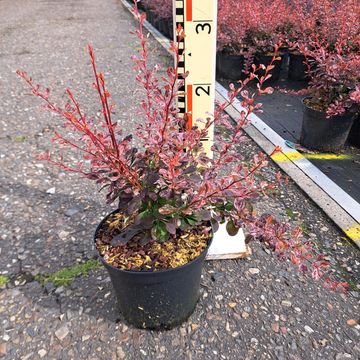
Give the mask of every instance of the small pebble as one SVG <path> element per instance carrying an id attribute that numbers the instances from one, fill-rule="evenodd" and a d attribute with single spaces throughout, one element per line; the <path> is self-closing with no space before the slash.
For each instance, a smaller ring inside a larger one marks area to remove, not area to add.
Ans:
<path id="1" fill-rule="evenodd" d="M 48 194 L 55 194 L 56 190 L 56 188 L 54 187 L 50 188 L 45 192 Z"/>
<path id="2" fill-rule="evenodd" d="M 257 268 L 251 268 L 248 270 L 250 273 L 250 274 L 254 275 L 259 273 L 261 271 Z"/>
<path id="3" fill-rule="evenodd" d="M 44 349 L 40 349 L 38 352 L 38 353 L 41 359 L 42 358 L 47 354 L 47 351 Z"/>
<path id="4" fill-rule="evenodd" d="M 242 312 L 241 316 L 243 317 L 241 318 L 247 319 L 249 317 L 249 313 L 245 311 L 243 312 Z"/>
<path id="5" fill-rule="evenodd" d="M 306 325 L 305 327 L 304 325 L 304 329 L 307 333 L 311 334 L 315 332 L 314 331 L 310 326 Z"/>
<path id="6" fill-rule="evenodd" d="M 65 325 L 61 327 L 57 330 L 55 332 L 56 337 L 61 341 L 64 340 L 69 333 L 69 329 L 68 329 L 67 325 Z"/>

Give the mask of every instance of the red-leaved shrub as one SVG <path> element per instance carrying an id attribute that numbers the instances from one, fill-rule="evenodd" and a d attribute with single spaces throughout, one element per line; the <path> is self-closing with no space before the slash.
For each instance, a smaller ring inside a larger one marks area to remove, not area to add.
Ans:
<path id="1" fill-rule="evenodd" d="M 172 12 L 172 0 L 141 0 L 145 7 L 152 10 L 155 14 L 157 18 L 168 18 L 172 17 L 173 13 Z"/>
<path id="2" fill-rule="evenodd" d="M 289 13 L 289 21 L 291 24 L 287 36 L 288 42 L 292 45 L 303 45 L 309 48 L 312 46 L 311 42 L 315 40 L 330 51 L 341 50 L 341 54 L 345 54 L 359 51 L 360 37 L 359 21 L 360 17 L 360 2 L 352 0 L 344 0 L 340 1 L 334 0 L 292 0 Z"/>
<path id="3" fill-rule="evenodd" d="M 257 240 L 278 254 L 280 259 L 289 260 L 304 272 L 309 271 L 316 280 L 321 277 L 330 264 L 314 250 L 312 242 L 303 240 L 299 229 L 291 229 L 289 225 L 279 223 L 270 215 L 257 216 L 252 207 L 268 189 L 273 189 L 277 184 L 256 180 L 255 173 L 267 165 L 267 157 L 262 153 L 255 154 L 250 162 L 245 160 L 240 150 L 245 140 L 243 127 L 250 122 L 249 116 L 262 107 L 254 101 L 257 96 L 272 93 L 272 88 L 262 88 L 272 65 L 260 68 L 265 71 L 264 76 L 259 77 L 255 66 L 247 79 L 238 83 L 240 87 L 230 86 L 228 101 L 218 105 L 213 116 L 203 120 L 200 126 L 188 127 L 180 116 L 176 104 L 177 97 L 185 95 L 179 90 L 187 74 L 178 74 L 180 58 L 178 44 L 171 41 L 170 49 L 175 57 L 175 66 L 167 69 L 167 77 L 157 77 L 159 66 L 149 67 L 148 58 L 147 37 L 141 28 L 146 16 L 134 10 L 140 25 L 136 33 L 140 46 L 139 54 L 133 57 L 137 74 L 136 79 L 145 94 L 138 107 L 144 117 L 134 134 L 141 144 L 141 148 L 135 147 L 131 135 L 122 133 L 121 125 L 114 121 L 110 93 L 106 87 L 103 73 L 97 71 L 94 50 L 89 45 L 89 53 L 95 80 L 93 85 L 99 96 L 103 119 L 99 120 L 84 113 L 71 91 L 67 89 L 68 102 L 62 108 L 50 99 L 49 90 L 42 91 L 24 71 L 17 72 L 30 87 L 34 95 L 44 100 L 47 109 L 63 118 L 65 131 L 54 134 L 54 142 L 68 148 L 81 157 L 75 164 L 67 162 L 61 157 L 55 158 L 48 153 L 40 157 L 65 170 L 78 173 L 86 178 L 94 181 L 107 192 L 108 203 L 116 201 L 121 212 L 135 219 L 123 230 L 127 242 L 140 233 L 144 241 L 153 240 L 163 242 L 189 228 L 211 221 L 215 230 L 218 223 L 226 219 L 228 231 L 233 234 L 240 228 L 245 228 L 248 234 L 247 240 Z M 228 134 L 217 138 L 212 148 L 214 156 L 210 158 L 205 152 L 201 141 L 213 124 Z M 241 93 L 243 109 L 239 118 L 233 123 L 223 112 Z M 251 95 L 244 87 L 252 80 L 258 81 L 257 89 Z M 325 284 L 335 289 L 347 285 L 326 279 Z M 185 35 L 179 26 L 177 33 L 179 40 Z M 277 180 L 282 178 L 278 173 Z"/>
<path id="4" fill-rule="evenodd" d="M 293 26 L 288 35 L 288 43 L 292 49 L 298 51 L 305 56 L 309 75 L 311 79 L 307 91 L 311 98 L 312 106 L 327 113 L 328 117 L 351 112 L 355 113 L 359 111 L 358 90 L 360 86 L 360 29 L 359 25 L 360 13 L 360 3 L 352 0 L 335 1 L 331 0 L 292 0 L 293 9 L 291 19 Z"/>
<path id="5" fill-rule="evenodd" d="M 251 1 L 239 0 L 219 0 L 218 9 L 218 46 L 220 50 L 224 49 L 230 52 L 237 53 L 245 51 L 252 53 L 258 52 L 263 53 L 273 53 L 275 44 L 276 46 L 283 37 L 282 34 L 289 25 L 287 16 L 289 9 L 287 0 L 257 0 Z"/>
<path id="6" fill-rule="evenodd" d="M 311 77 L 307 91 L 311 98 L 311 104 L 316 108 L 327 113 L 328 117 L 350 113 L 358 113 L 360 109 L 360 53 L 352 53 L 344 55 L 338 47 L 334 51 L 330 51 L 319 43 L 313 42 L 310 50 L 304 46 L 299 47 L 300 51 L 306 56 L 310 68 L 312 62 L 317 65 L 310 71 Z"/>

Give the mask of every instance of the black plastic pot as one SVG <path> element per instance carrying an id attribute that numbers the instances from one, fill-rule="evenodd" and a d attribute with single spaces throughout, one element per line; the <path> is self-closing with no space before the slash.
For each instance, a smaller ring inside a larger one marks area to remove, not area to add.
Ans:
<path id="1" fill-rule="evenodd" d="M 170 28 L 169 21 L 170 23 L 170 18 L 163 18 L 159 19 L 159 28 L 161 33 L 168 38 L 170 38 Z"/>
<path id="2" fill-rule="evenodd" d="M 349 144 L 354 146 L 360 148 L 360 117 L 358 116 L 354 121 L 354 122 L 351 128 L 348 138 L 348 142 Z"/>
<path id="3" fill-rule="evenodd" d="M 138 2 L 137 5 L 138 9 L 144 11 L 145 9 L 145 7 L 143 3 L 142 2 L 143 1 Z M 132 2 L 133 4 L 133 1 Z"/>
<path id="4" fill-rule="evenodd" d="M 158 30 L 161 31 L 160 26 L 161 20 L 159 16 L 156 12 L 152 10 L 148 10 L 149 14 L 150 14 L 150 18 L 149 22 Z"/>
<path id="5" fill-rule="evenodd" d="M 166 19 L 162 18 L 160 19 L 159 20 L 159 30 L 162 34 L 166 36 L 165 32 L 168 30 L 165 30 L 165 20 Z"/>
<path id="6" fill-rule="evenodd" d="M 227 79 L 235 81 L 235 80 L 239 80 L 244 77 L 243 68 L 244 70 L 244 56 L 240 55 L 232 55 L 219 51 L 217 54 L 216 65 L 218 76 Z"/>
<path id="7" fill-rule="evenodd" d="M 154 23 L 155 14 L 152 10 L 148 9 L 146 11 L 146 19 L 149 23 L 153 25 Z"/>
<path id="8" fill-rule="evenodd" d="M 168 17 L 170 18 L 164 18 L 163 21 L 163 25 L 164 29 L 163 33 L 167 38 L 172 39 L 173 37 L 173 31 L 174 33 L 173 26 L 173 21 L 172 17 Z"/>
<path id="9" fill-rule="evenodd" d="M 167 18 L 167 23 L 168 29 L 169 39 L 173 40 L 174 36 L 174 29 L 173 18 L 171 17 L 169 18 Z"/>
<path id="10" fill-rule="evenodd" d="M 154 17 L 153 23 L 152 25 L 159 31 L 161 31 L 160 27 L 160 23 L 161 21 L 157 14 L 155 14 Z"/>
<path id="11" fill-rule="evenodd" d="M 307 72 L 307 67 L 305 63 L 304 64 L 305 58 L 303 55 L 294 53 L 290 53 L 289 56 L 289 61 L 288 78 L 292 80 L 299 81 L 304 81 L 307 79 L 306 70 Z"/>
<path id="12" fill-rule="evenodd" d="M 267 82 L 274 82 L 278 80 L 279 80 L 280 76 L 283 58 L 280 54 L 281 60 L 276 60 L 273 65 L 276 66 L 270 72 L 272 76 Z M 255 55 L 254 63 L 258 66 L 261 64 L 267 66 L 271 63 L 273 56 L 274 55 L 267 55 L 259 53 Z M 260 70 L 256 73 L 260 76 L 263 76 L 265 72 L 264 70 Z"/>
<path id="13" fill-rule="evenodd" d="M 100 256 L 102 262 L 109 273 L 117 298 L 120 311 L 127 321 L 134 327 L 158 330 L 166 329 L 170 329 L 184 322 L 191 315 L 194 310 L 199 297 L 200 283 L 201 274 L 203 263 L 212 240 L 211 238 L 208 246 L 202 254 L 194 260 L 187 264 L 178 268 L 153 272 L 139 271 L 131 271 L 121 270 L 110 265 Z M 98 232 L 107 218 L 106 216 L 102 221 L 97 228 L 95 234 L 95 239 Z"/>
<path id="14" fill-rule="evenodd" d="M 354 120 L 354 114 L 348 114 L 326 118 L 326 113 L 312 109 L 303 102 L 304 106 L 302 127 L 300 141 L 301 145 L 309 149 L 324 151 L 335 152 L 343 148 Z"/>

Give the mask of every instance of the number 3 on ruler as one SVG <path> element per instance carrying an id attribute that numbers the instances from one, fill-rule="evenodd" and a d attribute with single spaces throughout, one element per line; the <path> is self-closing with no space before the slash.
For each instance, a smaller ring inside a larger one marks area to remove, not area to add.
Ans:
<path id="1" fill-rule="evenodd" d="M 201 33 L 200 32 L 199 29 L 201 29 L 201 31 L 205 31 L 205 29 L 208 29 L 208 34 L 212 33 L 211 32 L 211 25 L 209 23 L 205 23 L 203 24 L 198 24 L 195 29 L 197 34 Z"/>
<path id="2" fill-rule="evenodd" d="M 206 88 L 202 86 L 197 86 L 195 90 L 195 94 L 198 96 L 201 96 L 201 93 L 198 92 L 202 91 L 208 95 L 209 97 L 210 95 L 210 86 L 206 86 Z"/>

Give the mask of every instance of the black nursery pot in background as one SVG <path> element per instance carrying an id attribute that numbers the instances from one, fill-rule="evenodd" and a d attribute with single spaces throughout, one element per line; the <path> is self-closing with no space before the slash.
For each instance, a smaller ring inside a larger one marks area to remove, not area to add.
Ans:
<path id="1" fill-rule="evenodd" d="M 168 38 L 172 38 L 173 36 L 173 23 L 172 18 L 162 18 L 160 19 L 159 20 L 159 29 L 162 34 Z"/>
<path id="2" fill-rule="evenodd" d="M 171 40 L 173 39 L 174 35 L 174 25 L 173 18 L 171 17 L 167 18 L 165 18 L 165 25 L 167 28 L 167 30 L 165 36 L 166 36 Z"/>
<path id="3" fill-rule="evenodd" d="M 270 72 L 272 76 L 269 80 L 266 81 L 270 82 L 274 82 L 280 79 L 281 68 L 283 59 L 283 58 L 280 54 L 281 60 L 278 60 L 274 61 L 273 65 L 276 66 Z M 258 66 L 261 64 L 268 66 L 271 62 L 273 58 L 273 55 L 267 55 L 259 53 L 255 55 L 254 63 Z M 260 76 L 263 76 L 265 72 L 264 70 L 260 70 L 257 74 Z"/>
<path id="4" fill-rule="evenodd" d="M 360 148 L 360 116 L 358 116 L 354 121 L 354 122 L 351 128 L 348 138 L 348 143 L 358 148 Z"/>
<path id="5" fill-rule="evenodd" d="M 243 68 L 244 70 L 244 55 L 231 55 L 221 51 L 218 51 L 216 58 L 216 67 L 218 76 L 227 79 L 235 81 L 244 78 Z"/>
<path id="6" fill-rule="evenodd" d="M 335 152 L 342 149 L 347 139 L 354 120 L 354 114 L 348 114 L 336 116 L 330 118 L 326 118 L 326 113 L 324 112 L 313 109 L 304 103 L 305 99 L 303 102 L 304 107 L 303 118 L 300 141 L 301 145 L 309 149 L 324 151 Z"/>
<path id="7" fill-rule="evenodd" d="M 289 53 L 289 61 L 288 78 L 292 80 L 299 81 L 304 81 L 307 79 L 306 70 L 307 72 L 307 67 L 305 63 L 304 64 L 305 58 L 303 55 L 294 53 Z"/>
<path id="8" fill-rule="evenodd" d="M 146 10 L 146 9 L 143 3 L 141 1 L 137 3 L 137 6 L 139 10 L 144 10 L 142 11 Z"/>
<path id="9" fill-rule="evenodd" d="M 146 18 L 150 24 L 154 26 L 154 27 L 160 31 L 160 20 L 158 16 L 153 10 L 147 9 L 146 12 Z"/>
<path id="10" fill-rule="evenodd" d="M 100 256 L 101 261 L 109 273 L 117 298 L 120 312 L 130 324 L 138 328 L 154 329 L 155 330 L 170 329 L 184 322 L 193 312 L 200 295 L 200 282 L 203 263 L 212 240 L 211 238 L 207 247 L 200 256 L 187 264 L 177 268 L 152 272 L 148 271 L 141 271 L 123 270 L 116 268 L 105 262 L 103 258 Z M 107 216 L 99 225 L 95 233 L 95 241 L 99 231 L 107 218 Z"/>
<path id="11" fill-rule="evenodd" d="M 148 9 L 146 9 L 146 19 L 151 25 L 153 22 L 154 12 L 152 10 Z"/>

